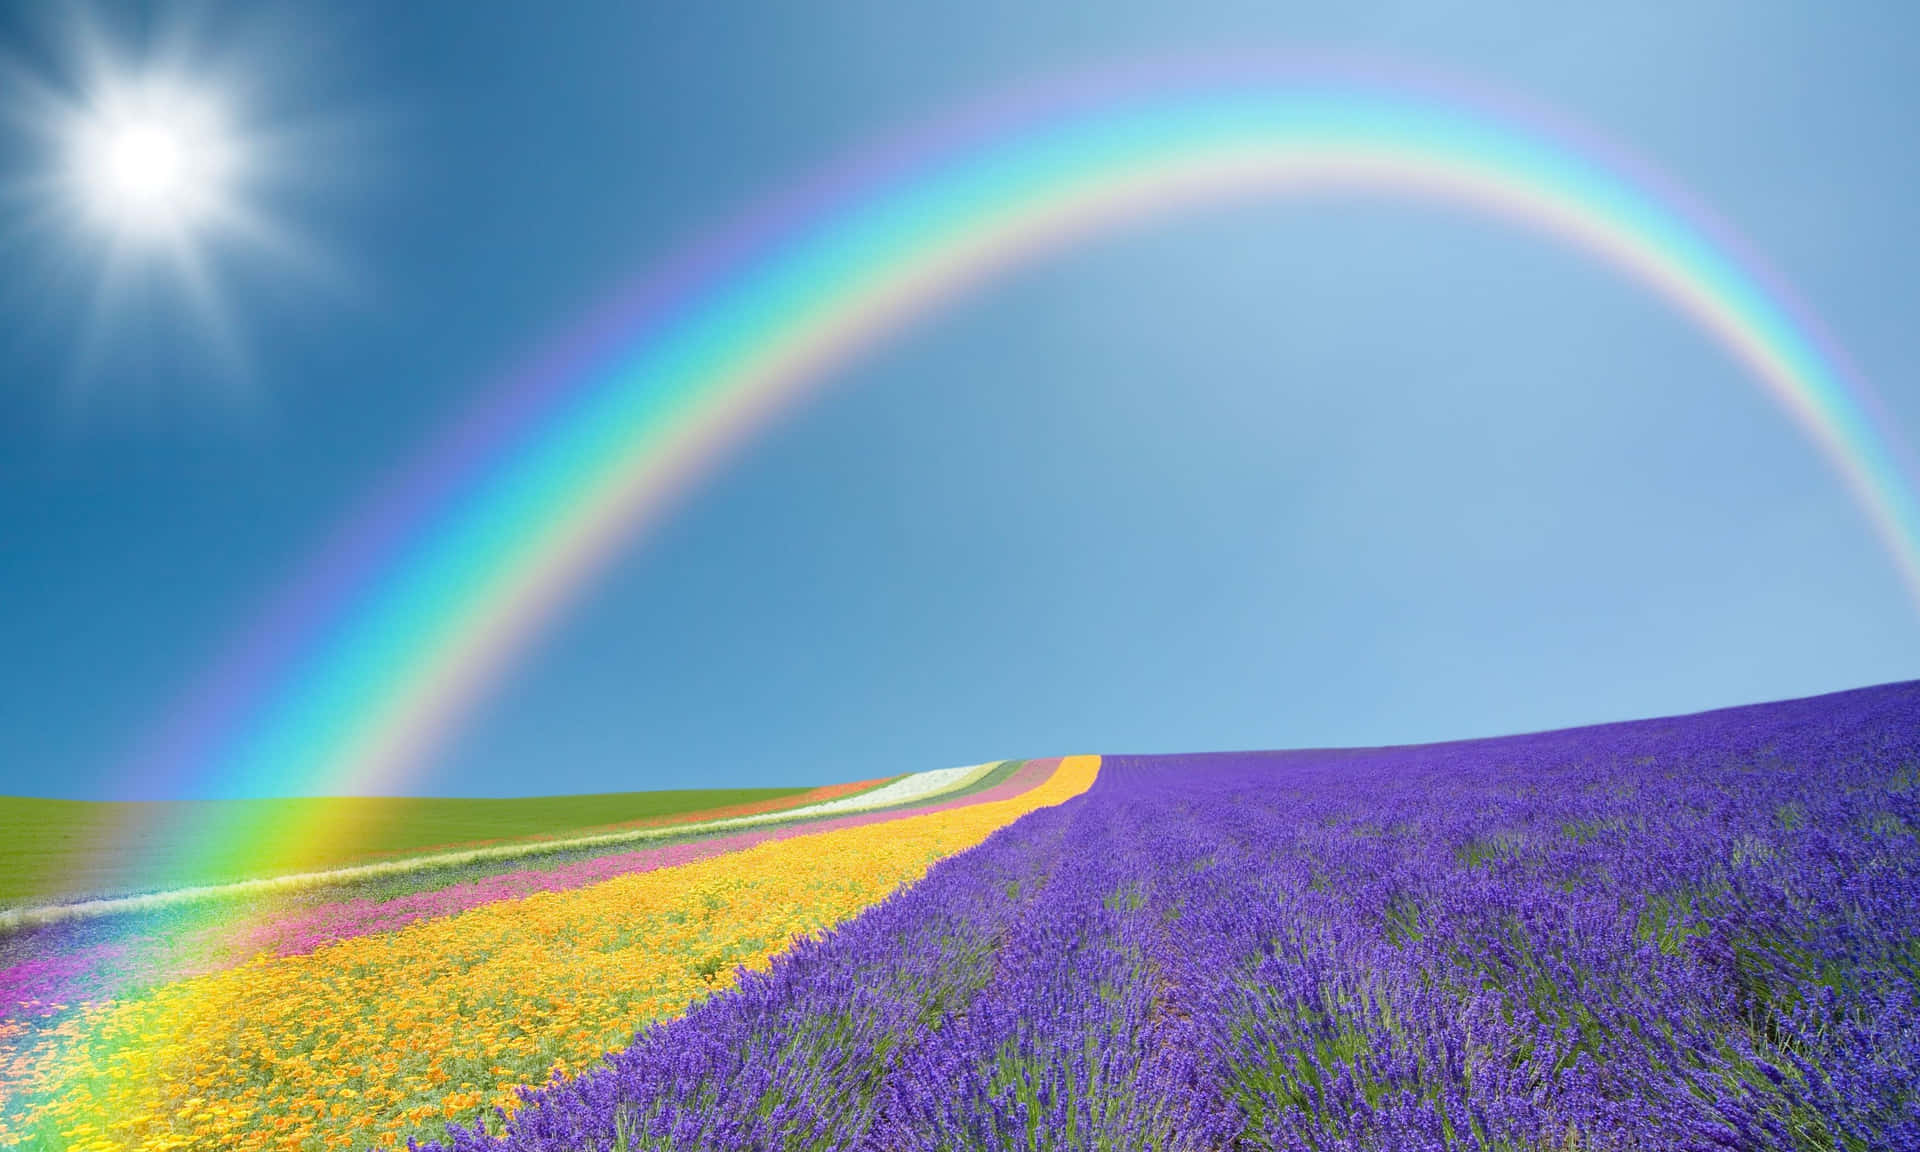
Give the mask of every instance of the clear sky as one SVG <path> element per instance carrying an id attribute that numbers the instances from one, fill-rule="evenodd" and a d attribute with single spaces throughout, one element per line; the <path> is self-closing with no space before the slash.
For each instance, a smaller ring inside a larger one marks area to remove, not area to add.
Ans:
<path id="1" fill-rule="evenodd" d="M 839 373 L 822 397 L 745 449 L 592 587 L 516 666 L 424 778 L 429 792 L 487 795 L 836 781 L 1020 755 L 1401 743 L 1561 726 L 1803 695 L 1920 675 L 1920 620 L 1865 518 L 1803 436 L 1722 350 L 1618 273 L 1499 222 L 1429 206 L 1372 200 L 1255 203 L 1177 217 L 1064 252 L 957 302 Z M 197 35 L 267 73 L 267 110 L 311 131 L 273 211 L 322 271 L 255 255 L 217 265 L 242 361 L 235 367 L 165 295 L 88 326 L 62 238 L 13 200 L 0 201 L 0 792 L 100 798 L 157 794 L 124 768 L 130 751 L 331 529 L 498 380 L 614 288 L 837 156 L 1008 88 L 1130 61 L 1217 52 L 1373 56 L 1516 95 L 1617 142 L 1714 209 L 1819 315 L 1910 440 L 1920 440 L 1920 246 L 1914 16 L 1897 4 L 943 3 L 333 4 L 260 18 L 204 7 Z M 56 5 L 0 12 L 0 52 L 16 74 L 61 76 L 69 32 Z M 176 20 L 163 8 L 101 9 L 100 27 L 131 52 Z M 0 163 L 19 171 L 29 150 L 10 136 Z"/>

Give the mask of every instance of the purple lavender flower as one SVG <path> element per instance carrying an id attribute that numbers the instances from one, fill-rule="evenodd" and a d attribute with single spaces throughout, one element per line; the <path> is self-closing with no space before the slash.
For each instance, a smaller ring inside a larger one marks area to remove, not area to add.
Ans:
<path id="1" fill-rule="evenodd" d="M 1871 1149 L 1920 1146 L 1920 685 L 1907 684 L 1696 716 L 1418 748 L 1107 759 L 1091 793 L 1031 815 L 840 928 L 663 1025 L 576 1080 L 532 1091 L 498 1134 L 456 1128 L 436 1147 L 450 1150 L 717 1149 L 1266 1149 L 1322 1152 L 1401 1149 Z"/>

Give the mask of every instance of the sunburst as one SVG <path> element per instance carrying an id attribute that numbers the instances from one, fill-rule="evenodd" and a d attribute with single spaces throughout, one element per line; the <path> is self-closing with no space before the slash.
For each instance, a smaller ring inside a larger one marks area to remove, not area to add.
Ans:
<path id="1" fill-rule="evenodd" d="M 184 333 L 215 359 L 228 383 L 247 379 L 247 358 L 225 282 L 244 263 L 332 279 L 331 264 L 273 208 L 274 197 L 302 174 L 304 122 L 290 121 L 263 99 L 274 77 L 259 39 L 217 38 L 205 20 L 162 28 L 142 45 L 110 35 L 98 19 L 80 14 L 61 30 L 50 67 L 17 58 L 0 62 L 0 99 L 24 153 L 4 189 L 12 239 L 30 244 L 42 257 L 33 284 L 78 286 L 82 307 L 47 301 L 55 313 L 79 315 L 79 367 L 83 376 L 102 351 L 132 338 Z M 132 324 L 135 312 L 161 312 L 160 323 Z"/>
<path id="2" fill-rule="evenodd" d="M 175 247 L 201 243 L 208 232 L 233 217 L 253 158 L 243 136 L 235 130 L 231 110 L 222 92 L 196 89 L 178 77 L 159 75 L 115 76 L 85 107 L 75 108 L 59 130 L 63 147 L 59 168 L 62 201 L 109 243 L 139 247 Z"/>

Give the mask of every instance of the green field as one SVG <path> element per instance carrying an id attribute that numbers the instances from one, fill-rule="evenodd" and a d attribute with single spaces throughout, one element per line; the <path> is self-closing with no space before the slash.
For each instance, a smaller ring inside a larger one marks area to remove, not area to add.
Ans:
<path id="1" fill-rule="evenodd" d="M 635 821 L 682 818 L 732 806 L 801 797 L 809 788 L 683 790 L 499 799 L 427 798 L 314 798 L 186 802 L 109 803 L 0 796 L 0 907 L 247 879 L 262 875 L 345 866 L 438 849 L 581 833 Z M 351 830 L 326 845 L 285 851 L 268 860 L 210 858 L 203 845 L 178 843 L 177 829 L 203 823 L 209 816 L 275 827 L 318 827 Z"/>

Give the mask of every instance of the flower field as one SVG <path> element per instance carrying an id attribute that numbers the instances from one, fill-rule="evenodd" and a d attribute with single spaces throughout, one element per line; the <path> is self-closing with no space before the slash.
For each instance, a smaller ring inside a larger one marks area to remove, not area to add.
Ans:
<path id="1" fill-rule="evenodd" d="M 252 957 L 37 1016 L 16 1009 L 5 1026 L 6 1139 L 30 1148 L 419 1148 L 447 1152 L 572 1152 L 619 1149 L 942 1150 L 981 1149 L 1332 1150 L 1873 1149 L 1920 1147 L 1920 684 L 1700 715 L 1420 748 L 1039 760 L 949 773 L 820 819 L 466 879 L 411 893 L 303 905 L 253 920 L 240 937 Z"/>
<path id="2" fill-rule="evenodd" d="M 1686 718 L 1416 749 L 1107 759 L 1085 798 L 1035 813 L 822 939 L 809 941 L 678 1019 L 655 1024 L 603 1066 L 533 1094 L 497 1132 L 469 1125 L 437 1146 L 446 1151 L 612 1149 L 1890 1149 L 1920 1144 L 1920 688 L 1901 686 Z"/>
<path id="3" fill-rule="evenodd" d="M 326 944 L 297 935 L 243 964 L 103 1000 L 37 1022 L 20 1015 L 4 1025 L 6 1116 L 0 1139 L 59 1148 L 322 1148 L 392 1144 L 495 1107 L 515 1108 L 515 1088 L 579 1070 L 632 1038 L 635 1029 L 732 983 L 741 969 L 759 968 L 793 941 L 823 931 L 922 874 L 932 861 L 974 845 L 1011 820 L 1084 791 L 1093 780 L 1095 763 L 1086 759 L 1020 765 L 998 785 L 950 803 L 876 813 L 859 811 L 695 853 L 681 862 L 620 860 L 481 890 L 441 890 L 439 915 L 402 916 L 403 926 L 387 927 L 377 905 L 337 910 Z M 986 773 L 972 768 L 940 786 L 893 797 L 933 796 Z"/>
<path id="4" fill-rule="evenodd" d="M 279 903 L 255 901 L 239 916 L 219 904 L 192 914 L 164 916 L 181 904 L 179 891 L 110 902 L 164 914 L 137 932 L 112 931 L 100 939 L 59 927 L 77 919 L 66 906 L 46 909 L 45 922 L 56 927 L 12 950 L 26 958 L 8 964 L 0 952 L 0 1003 L 10 1017 L 36 1017 L 63 1010 L 72 1002 L 99 1000 L 123 991 L 237 964 L 264 950 L 282 955 L 511 897 L 575 888 L 629 872 L 667 867 L 811 830 L 821 817 L 853 812 L 864 822 L 902 815 L 915 799 L 950 804 L 1010 797 L 1039 778 L 1051 760 L 919 773 L 876 785 L 874 781 L 810 790 L 816 802 L 775 812 L 754 804 L 745 812 L 715 813 L 696 823 L 646 826 L 592 836 L 417 857 L 328 873 L 377 882 L 357 895 L 304 883 L 284 887 L 269 880 L 254 895 L 281 896 Z M 642 842 L 666 844 L 654 849 L 622 850 Z"/>

